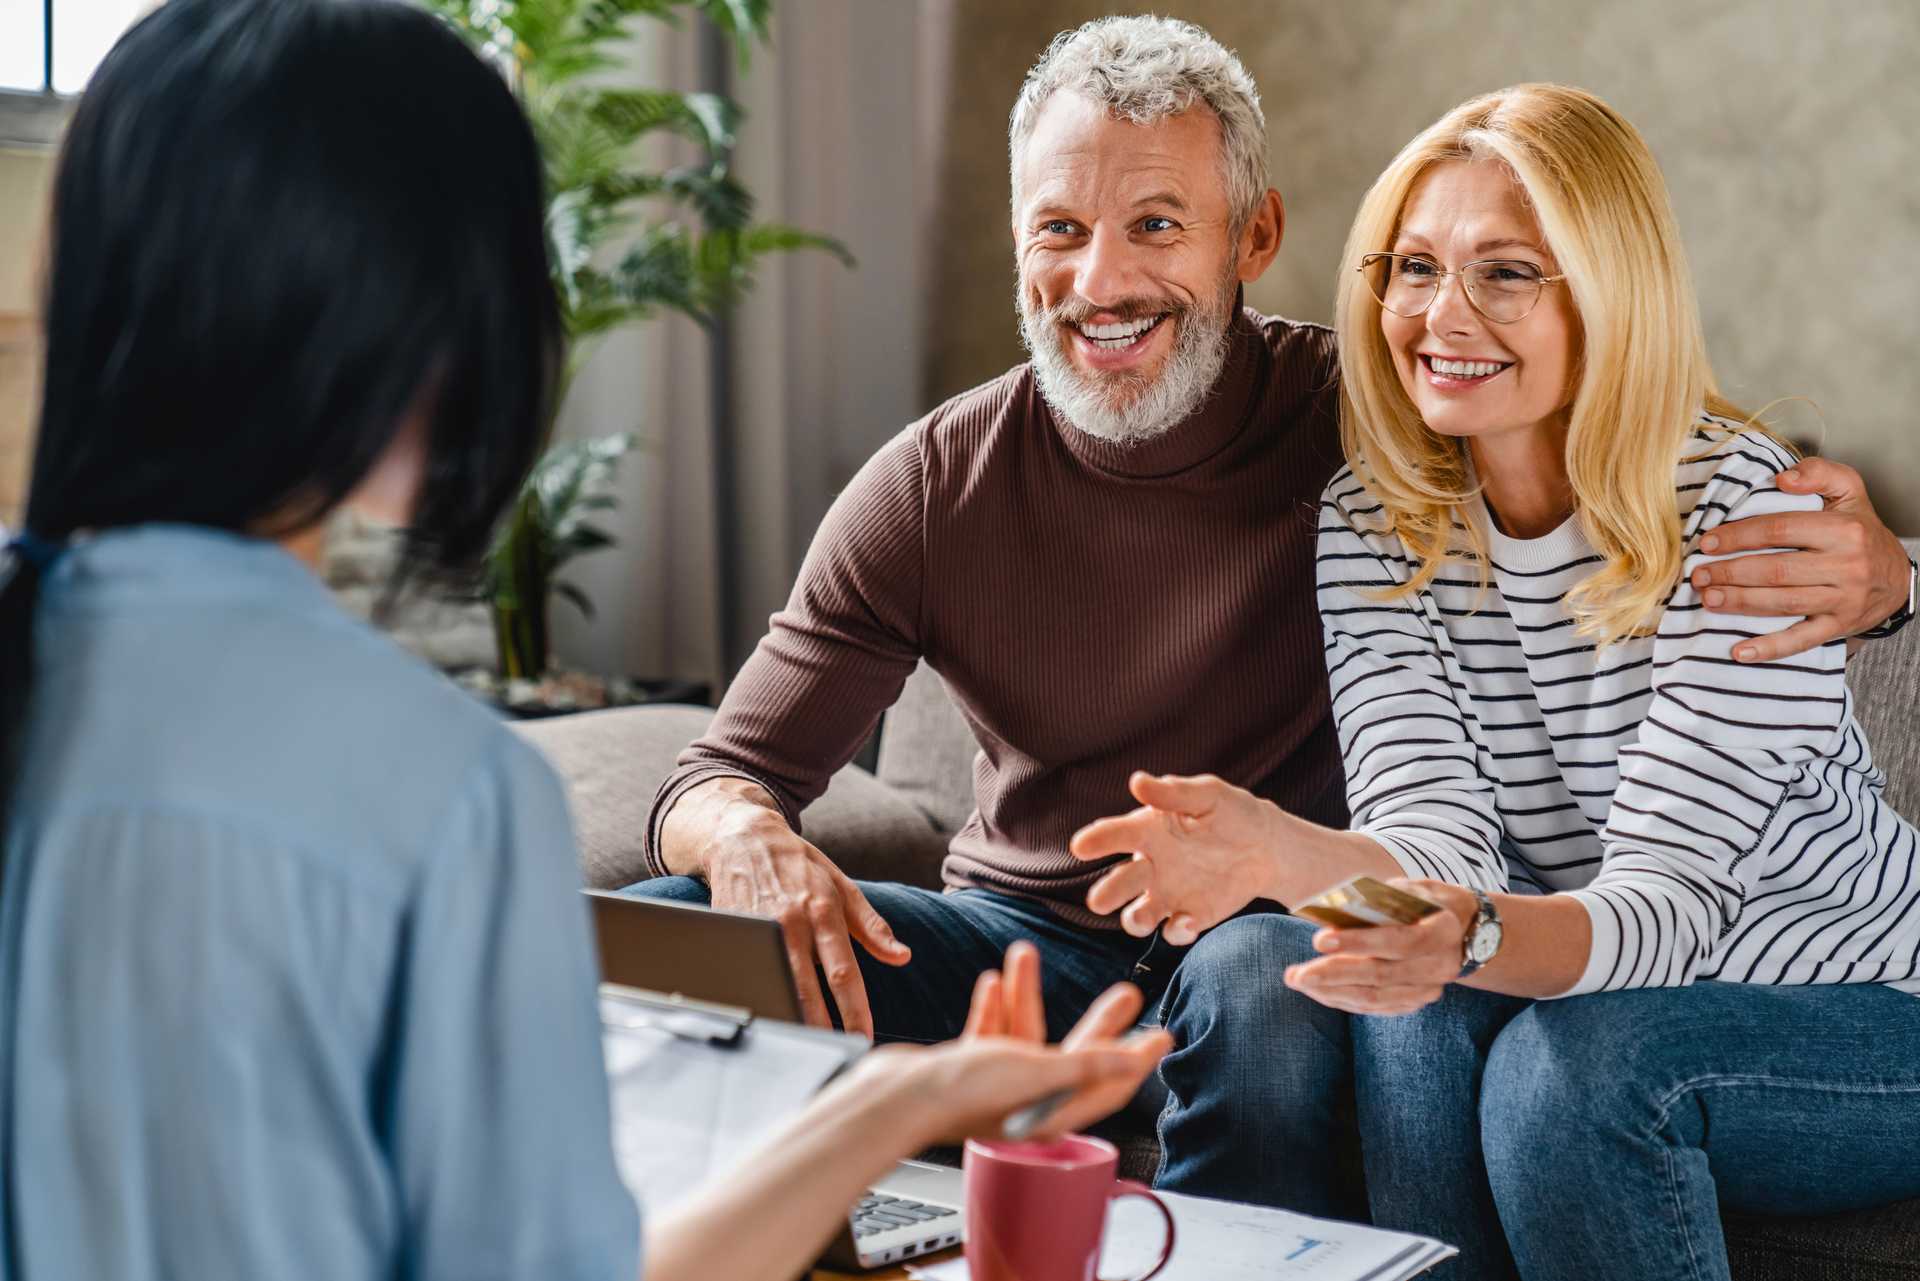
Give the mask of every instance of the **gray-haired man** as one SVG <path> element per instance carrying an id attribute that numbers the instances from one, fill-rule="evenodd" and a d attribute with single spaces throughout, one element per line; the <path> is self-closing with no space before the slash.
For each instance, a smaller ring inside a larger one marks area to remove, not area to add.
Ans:
<path id="1" fill-rule="evenodd" d="M 1302 1081 L 1325 1081 L 1345 1023 L 1277 982 L 1270 937 L 1256 922 L 1205 936 L 1187 950 L 1133 938 L 1083 902 L 1099 872 L 1066 853 L 1072 832 L 1124 802 L 1132 770 L 1218 774 L 1309 820 L 1344 825 L 1344 794 L 1314 605 L 1313 543 L 1318 496 L 1340 461 L 1336 427 L 1337 361 L 1330 331 L 1244 311 L 1239 289 L 1262 274 L 1279 250 L 1284 210 L 1266 181 L 1266 130 L 1251 77 L 1232 55 L 1195 26 L 1159 18 L 1102 19 L 1058 38 L 1031 73 L 1013 113 L 1010 148 L 1020 321 L 1032 361 L 939 407 L 880 450 L 825 518 L 789 602 L 727 696 L 710 733 L 690 748 L 657 797 L 646 842 L 656 879 L 635 890 L 770 915 L 783 922 L 811 1018 L 828 1018 L 827 993 L 849 1028 L 932 1041 L 960 1031 L 973 981 L 1015 938 L 1033 938 L 1044 953 L 1048 1011 L 1068 1019 L 1108 983 L 1131 975 L 1157 991 L 1179 967 L 1160 1012 L 1179 1045 L 1165 1061 L 1162 1186 L 1331 1213 L 1334 1118 L 1304 1098 Z M 976 814 L 951 843 L 944 895 L 891 884 L 854 884 L 798 834 L 800 812 L 851 757 L 921 658 L 939 671 L 977 736 Z M 1846 469 L 1809 462 L 1801 472 L 1845 509 L 1805 517 L 1793 534 L 1812 554 L 1773 558 L 1767 567 L 1835 592 L 1824 638 L 1875 624 L 1906 589 L 1907 564 Z M 1864 532 L 1874 552 L 1842 583 L 1818 552 Z M 1724 610 L 1766 613 L 1731 587 Z"/>

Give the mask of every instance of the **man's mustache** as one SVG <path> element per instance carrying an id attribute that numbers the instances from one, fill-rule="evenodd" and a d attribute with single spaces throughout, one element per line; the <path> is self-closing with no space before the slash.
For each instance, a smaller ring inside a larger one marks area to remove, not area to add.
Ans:
<path id="1" fill-rule="evenodd" d="M 1168 298 L 1133 297 L 1098 307 L 1083 299 L 1071 298 L 1053 306 L 1041 309 L 1041 315 L 1047 322 L 1055 324 L 1073 324 L 1087 321 L 1096 315 L 1103 315 L 1120 323 L 1166 315 L 1180 316 L 1191 309 L 1191 304 Z"/>

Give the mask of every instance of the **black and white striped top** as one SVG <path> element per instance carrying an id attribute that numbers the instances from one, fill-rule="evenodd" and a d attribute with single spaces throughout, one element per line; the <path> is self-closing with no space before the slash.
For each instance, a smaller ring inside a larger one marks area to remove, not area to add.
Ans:
<path id="1" fill-rule="evenodd" d="M 1684 576 L 1670 597 L 1655 636 L 1619 641 L 1602 651 L 1576 635 L 1562 597 L 1601 562 L 1574 518 L 1541 539 L 1509 539 L 1494 529 L 1478 499 L 1462 518 L 1480 521 L 1492 556 L 1491 584 L 1483 596 L 1471 561 L 1452 563 L 1419 595 L 1385 603 L 1367 589 L 1409 579 L 1414 569 L 1378 504 L 1346 469 L 1326 489 L 1318 537 L 1318 596 L 1354 827 L 1377 839 L 1411 875 L 1512 892 L 1573 891 L 1594 927 L 1590 962 L 1570 993 L 1685 984 L 1696 979 L 1782 984 L 1879 982 L 1920 994 L 1920 854 L 1914 826 L 1890 810 L 1845 686 L 1843 643 L 1763 665 L 1733 662 L 1733 644 L 1795 621 L 1709 614 Z M 1783 494 L 1773 479 L 1792 459 L 1770 439 L 1704 418 L 1677 476 L 1689 572 L 1703 562 L 1697 539 L 1727 519 L 1818 507 L 1819 499 Z"/>

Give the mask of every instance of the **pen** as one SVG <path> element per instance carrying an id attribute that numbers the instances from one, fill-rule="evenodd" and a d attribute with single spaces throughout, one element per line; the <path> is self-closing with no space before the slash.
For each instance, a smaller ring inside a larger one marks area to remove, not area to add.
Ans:
<path id="1" fill-rule="evenodd" d="M 1004 1123 L 1002 1130 L 1004 1138 L 1014 1141 L 1024 1140 L 1047 1122 L 1057 1110 L 1071 1098 L 1074 1092 L 1071 1088 L 1054 1092 L 1010 1115 Z"/>

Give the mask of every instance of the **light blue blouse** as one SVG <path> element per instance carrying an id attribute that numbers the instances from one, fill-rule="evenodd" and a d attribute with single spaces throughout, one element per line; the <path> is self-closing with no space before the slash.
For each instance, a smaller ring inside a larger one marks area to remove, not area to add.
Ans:
<path id="1" fill-rule="evenodd" d="M 0 1135 L 0 1278 L 632 1278 L 638 1277 L 639 1218 L 614 1169 L 587 925 L 564 794 L 545 762 L 478 705 L 336 606 L 311 571 L 273 545 L 189 527 L 152 526 L 104 535 L 69 552 L 42 588 L 25 766 L 12 800 L 0 890 Z"/>

